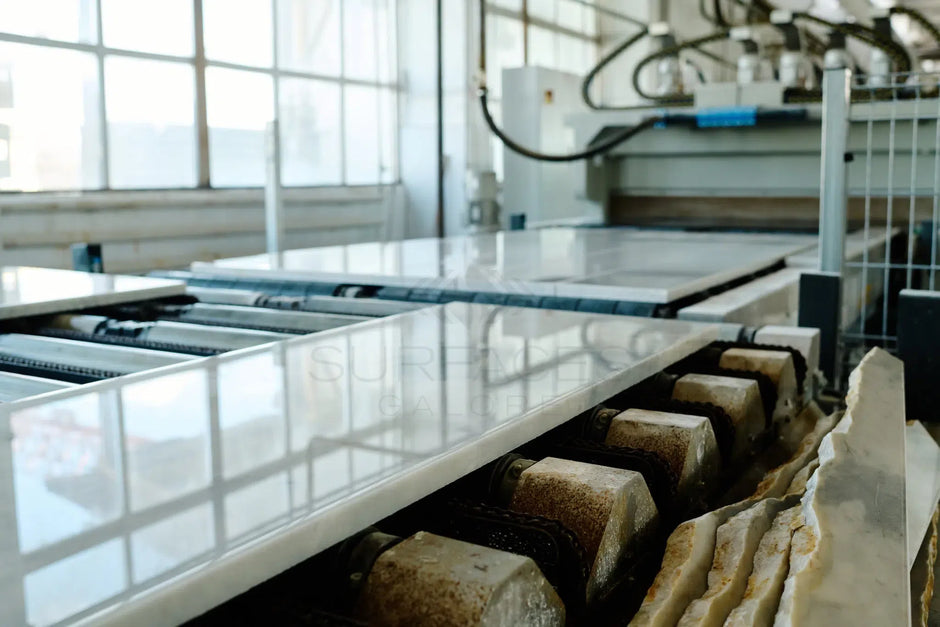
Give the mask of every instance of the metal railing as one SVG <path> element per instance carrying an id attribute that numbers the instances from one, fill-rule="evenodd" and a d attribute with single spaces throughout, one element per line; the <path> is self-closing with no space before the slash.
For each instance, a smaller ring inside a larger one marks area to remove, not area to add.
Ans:
<path id="1" fill-rule="evenodd" d="M 940 225 L 940 73 L 899 73 L 876 82 L 845 69 L 829 69 L 824 80 L 820 209 L 820 271 L 840 275 L 842 293 L 840 323 L 837 331 L 836 382 L 855 365 L 865 351 L 874 346 L 897 351 L 897 303 L 901 289 L 937 290 L 940 265 L 937 230 Z M 856 233 L 846 239 L 850 229 Z"/>

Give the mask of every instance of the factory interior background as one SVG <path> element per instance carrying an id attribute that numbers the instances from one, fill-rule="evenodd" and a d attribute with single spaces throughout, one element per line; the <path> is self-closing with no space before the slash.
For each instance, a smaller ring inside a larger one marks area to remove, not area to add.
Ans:
<path id="1" fill-rule="evenodd" d="M 935 593 L 940 506 L 940 0 L 0 0 L 0 627 L 85 625 L 692 626 L 940 625 L 940 595 Z"/>

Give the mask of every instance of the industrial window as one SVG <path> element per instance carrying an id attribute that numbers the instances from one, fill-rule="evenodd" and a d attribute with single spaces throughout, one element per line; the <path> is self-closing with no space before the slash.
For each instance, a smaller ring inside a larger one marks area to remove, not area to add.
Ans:
<path id="1" fill-rule="evenodd" d="M 501 124 L 502 69 L 532 65 L 584 75 L 596 61 L 599 45 L 597 12 L 592 6 L 594 0 L 489 0 L 487 26 L 487 81 L 491 92 L 490 105 L 495 119 Z M 502 160 L 503 154 L 502 144 L 493 139 L 494 170 L 501 179 L 503 168 Z"/>
<path id="2" fill-rule="evenodd" d="M 0 191 L 39 191 L 263 186 L 265 178 L 265 127 L 276 115 L 280 122 L 282 183 L 288 187 L 392 183 L 397 180 L 397 67 L 395 0 L 0 0 Z"/>

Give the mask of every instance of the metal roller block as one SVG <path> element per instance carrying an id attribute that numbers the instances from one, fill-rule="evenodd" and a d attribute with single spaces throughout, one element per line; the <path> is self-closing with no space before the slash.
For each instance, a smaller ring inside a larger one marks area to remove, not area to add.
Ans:
<path id="1" fill-rule="evenodd" d="M 509 502 L 509 508 L 515 511 L 559 520 L 575 534 L 585 549 L 592 564 L 586 590 L 586 601 L 592 602 L 612 584 L 620 568 L 642 539 L 653 529 L 658 517 L 658 512 L 642 475 L 636 472 L 548 457 L 530 466 L 522 471 Z"/>
<path id="2" fill-rule="evenodd" d="M 802 354 L 807 364 L 807 377 L 811 378 L 819 369 L 820 353 L 820 330 L 812 328 L 776 326 L 770 325 L 759 328 L 754 334 L 753 341 L 758 344 L 764 344 L 788 346 L 797 350 Z"/>
<path id="3" fill-rule="evenodd" d="M 531 559 L 514 554 L 422 532 L 418 533 L 379 554 L 363 585 L 357 605 L 357 614 L 374 626 L 442 626 L 457 625 L 499 627 L 565 625 L 565 609 L 557 594 Z"/>
<path id="4" fill-rule="evenodd" d="M 679 479 L 677 489 L 680 498 L 687 500 L 712 488 L 720 470 L 721 460 L 714 432 L 708 419 L 704 417 L 638 409 L 630 409 L 618 414 L 612 420 L 605 439 L 605 444 L 643 449 L 659 454 L 670 466 Z"/>
<path id="5" fill-rule="evenodd" d="M 732 450 L 732 459 L 739 460 L 747 454 L 764 431 L 766 422 L 758 383 L 754 380 L 712 375 L 686 374 L 676 381 L 672 394 L 673 399 L 682 401 L 711 403 L 725 410 L 733 422 L 735 429 L 735 441 Z"/>
<path id="6" fill-rule="evenodd" d="M 733 348 L 725 351 L 718 362 L 721 368 L 756 371 L 767 375 L 777 388 L 777 400 L 773 412 L 773 420 L 775 424 L 792 420 L 800 410 L 801 402 L 793 357 L 789 352 L 759 349 L 760 348 Z"/>

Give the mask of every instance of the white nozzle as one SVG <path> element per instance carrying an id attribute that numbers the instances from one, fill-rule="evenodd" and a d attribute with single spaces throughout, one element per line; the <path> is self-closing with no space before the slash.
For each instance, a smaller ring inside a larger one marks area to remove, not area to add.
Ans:
<path id="1" fill-rule="evenodd" d="M 671 34 L 672 30 L 668 22 L 656 22 L 652 23 L 648 26 L 648 32 L 650 36 L 654 37 L 665 36 Z"/>
<path id="2" fill-rule="evenodd" d="M 753 40 L 753 32 L 750 27 L 742 26 L 731 28 L 730 35 L 730 39 L 737 41 L 744 41 Z"/>

